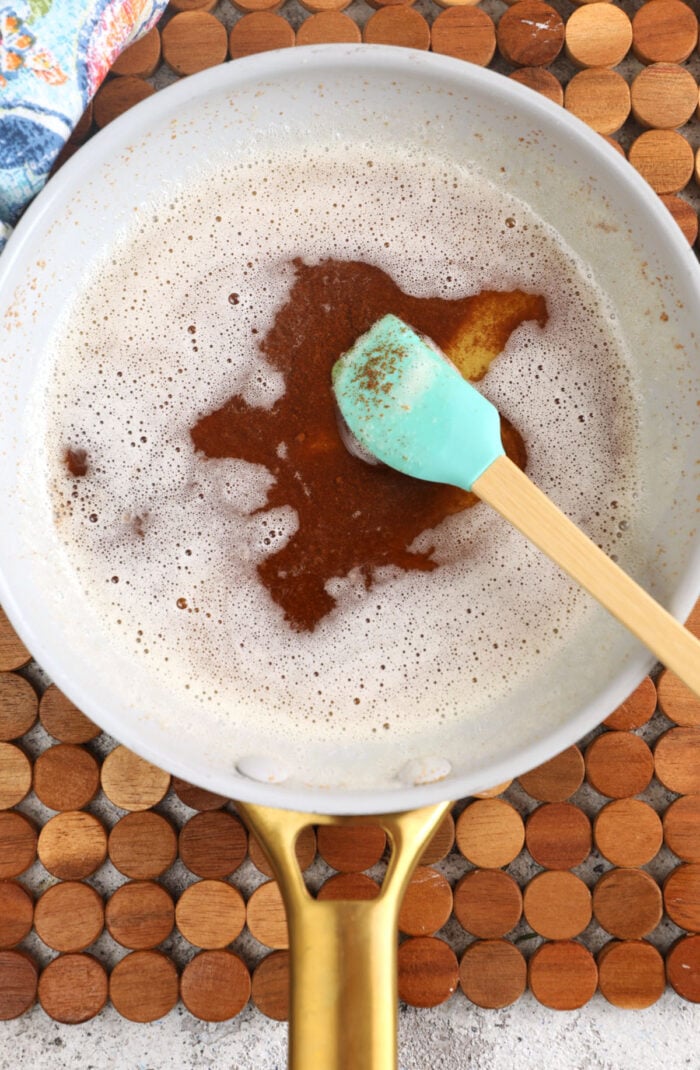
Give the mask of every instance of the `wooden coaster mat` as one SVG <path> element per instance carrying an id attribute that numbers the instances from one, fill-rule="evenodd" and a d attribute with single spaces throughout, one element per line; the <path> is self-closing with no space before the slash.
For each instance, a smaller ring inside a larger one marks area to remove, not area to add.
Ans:
<path id="1" fill-rule="evenodd" d="M 180 1001 L 194 1017 L 214 1022 L 233 1018 L 250 1002 L 272 1019 L 286 1019 L 288 1008 L 288 933 L 282 900 L 265 855 L 235 814 L 235 803 L 163 773 L 102 733 L 54 687 L 46 683 L 0 611 L 0 1021 L 21 1016 L 37 1001 L 49 1016 L 62 1023 L 85 1023 L 110 1002 L 123 1017 L 138 1022 L 156 1021 Z M 591 736 L 514 782 L 457 803 L 429 844 L 410 883 L 399 916 L 399 995 L 416 1007 L 436 1006 L 457 992 L 482 1008 L 512 1005 L 527 988 L 544 1007 L 566 1010 L 582 1007 L 598 990 L 613 1005 L 633 1010 L 654 1004 L 669 984 L 682 999 L 700 1003 L 700 702 L 670 673 L 663 670 L 653 682 L 649 677 Z M 372 898 L 378 894 L 387 859 L 386 836 L 358 820 L 357 827 L 306 829 L 296 850 L 309 887 L 318 898 Z M 700 635 L 700 602 L 688 626 Z"/>

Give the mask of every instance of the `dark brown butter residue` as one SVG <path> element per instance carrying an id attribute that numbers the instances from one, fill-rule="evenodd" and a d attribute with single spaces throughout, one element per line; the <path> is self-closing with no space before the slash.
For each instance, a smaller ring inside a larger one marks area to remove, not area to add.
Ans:
<path id="1" fill-rule="evenodd" d="M 438 566 L 431 553 L 408 550 L 418 534 L 477 502 L 475 496 L 453 487 L 417 481 L 383 466 L 370 466 L 348 452 L 340 436 L 331 380 L 331 367 L 376 320 L 391 312 L 434 340 L 469 380 L 480 379 L 521 322 L 533 319 L 543 327 L 548 317 L 544 298 L 519 291 L 505 292 L 487 291 L 462 299 L 417 298 L 404 294 L 384 271 L 363 263 L 328 260 L 314 266 L 295 260 L 295 281 L 288 299 L 260 347 L 270 364 L 284 375 L 286 391 L 270 410 L 251 407 L 239 396 L 233 396 L 218 410 L 200 419 L 190 432 L 195 448 L 209 458 L 236 458 L 265 466 L 276 479 L 263 510 L 290 505 L 298 514 L 298 531 L 281 550 L 268 556 L 257 568 L 260 579 L 293 628 L 309 632 L 335 607 L 335 599 L 324 589 L 327 581 L 358 569 L 369 589 L 376 569 L 387 566 L 430 572 Z M 526 451 L 519 432 L 502 417 L 502 436 L 506 452 L 519 467 L 525 467 Z"/>

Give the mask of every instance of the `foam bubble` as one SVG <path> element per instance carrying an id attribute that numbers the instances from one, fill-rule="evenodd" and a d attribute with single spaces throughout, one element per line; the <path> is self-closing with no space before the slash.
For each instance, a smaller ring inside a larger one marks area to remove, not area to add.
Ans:
<path id="1" fill-rule="evenodd" d="M 480 386 L 522 432 L 529 450 L 529 474 L 603 547 L 622 559 L 633 554 L 637 459 L 636 412 L 629 364 L 614 324 L 614 315 L 587 269 L 525 204 L 471 172 L 438 158 L 412 156 L 393 146 L 339 147 L 333 152 L 294 151 L 205 176 L 199 184 L 177 191 L 116 245 L 105 262 L 93 266 L 54 340 L 49 384 L 41 403 L 44 460 L 63 556 L 104 628 L 105 641 L 128 651 L 162 684 L 162 716 L 189 729 L 202 716 L 243 724 L 264 709 L 298 736 L 371 738 L 374 733 L 419 731 L 427 720 L 462 719 L 542 671 L 586 618 L 590 603 L 557 570 L 484 505 L 451 517 L 416 541 L 416 548 L 434 548 L 441 567 L 430 574 L 382 569 L 368 592 L 361 574 L 337 577 L 328 584 L 338 606 L 310 635 L 293 632 L 256 577 L 256 564 L 293 536 L 298 520 L 292 508 L 261 511 L 272 477 L 263 467 L 232 459 L 208 460 L 194 452 L 188 429 L 237 392 L 251 404 L 270 407 L 285 389 L 281 375 L 267 364 L 258 346 L 288 295 L 295 256 L 315 264 L 330 256 L 379 265 L 415 296 L 458 297 L 484 289 L 525 289 L 546 296 L 550 317 L 545 330 L 529 323 L 518 328 Z M 73 480 L 62 463 L 65 448 L 87 450 L 88 476 Z"/>

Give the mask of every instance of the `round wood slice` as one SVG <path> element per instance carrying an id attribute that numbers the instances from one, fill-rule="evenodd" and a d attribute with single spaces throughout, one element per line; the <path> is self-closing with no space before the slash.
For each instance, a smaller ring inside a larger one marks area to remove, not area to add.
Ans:
<path id="1" fill-rule="evenodd" d="M 494 55 L 496 47 L 496 32 L 494 23 L 490 16 L 480 8 L 469 6 L 449 7 L 439 14 L 432 24 L 431 33 L 431 48 L 433 52 L 448 55 L 482 66 L 488 66 Z"/>
<path id="2" fill-rule="evenodd" d="M 177 13 L 164 27 L 161 35 L 163 60 L 177 75 L 189 75 L 222 63 L 227 57 L 228 48 L 226 27 L 214 15 L 200 10 Z"/>
<path id="3" fill-rule="evenodd" d="M 296 844 L 296 855 L 301 871 L 305 871 L 313 862 L 316 856 L 316 835 L 312 826 L 308 826 L 299 833 Z M 274 877 L 271 866 L 261 846 L 255 837 L 251 834 L 248 847 L 250 858 L 257 869 L 267 877 Z"/>
<path id="4" fill-rule="evenodd" d="M 274 949 L 288 949 L 289 943 L 286 914 L 278 884 L 274 881 L 267 881 L 254 890 L 247 903 L 247 924 L 250 932 L 261 944 Z"/>
<path id="5" fill-rule="evenodd" d="M 564 870 L 573 868 L 583 862 L 590 852 L 592 841 L 590 821 L 582 811 L 572 804 L 566 802 L 545 804 L 539 807 L 529 816 L 526 827 L 526 846 L 533 859 L 541 866 L 548 869 Z"/>
<path id="6" fill-rule="evenodd" d="M 27 663 L 31 659 L 31 654 L 18 637 L 1 606 L 0 609 L 0 671 L 4 672 L 19 668 Z"/>
<path id="7" fill-rule="evenodd" d="M 153 882 L 139 881 L 126 883 L 117 889 L 107 901 L 105 912 L 105 922 L 111 936 L 123 946 L 133 950 L 145 950 L 153 948 L 164 941 L 172 932 L 175 922 L 175 908 L 172 898 L 165 888 Z"/>
<path id="8" fill-rule="evenodd" d="M 38 706 L 37 696 L 31 684 L 22 677 L 10 672 L 0 672 L 0 741 L 10 741 L 19 738 L 30 730 L 36 721 Z"/>
<path id="9" fill-rule="evenodd" d="M 88 884 L 80 882 L 62 882 L 52 886 L 38 899 L 35 907 L 34 924 L 37 934 L 46 945 L 55 950 L 63 952 L 76 952 L 83 951 L 98 938 L 104 927 L 104 908 L 100 895 Z"/>
<path id="10" fill-rule="evenodd" d="M 220 809 L 228 802 L 228 798 L 191 784 L 181 778 L 173 777 L 171 784 L 173 791 L 184 804 L 194 810 L 203 812 Z"/>
<path id="11" fill-rule="evenodd" d="M 30 867 L 36 859 L 37 845 L 37 832 L 32 822 L 21 813 L 12 811 L 0 813 L 0 880 L 17 877 Z"/>
<path id="12" fill-rule="evenodd" d="M 581 752 L 577 746 L 571 746 L 555 757 L 527 773 L 520 775 L 519 781 L 524 790 L 535 799 L 544 802 L 558 802 L 567 800 L 581 786 L 584 776 L 584 761 Z"/>
<path id="13" fill-rule="evenodd" d="M 685 188 L 693 175 L 694 163 L 693 151 L 687 140 L 677 132 L 670 130 L 648 130 L 641 134 L 630 146 L 628 157 L 632 164 L 658 194 L 676 193 Z M 664 0 L 653 0 L 660 3 Z"/>
<path id="14" fill-rule="evenodd" d="M 313 14 L 332 12 L 342 12 L 349 6 L 352 0 L 300 0 L 301 6 Z"/>
<path id="15" fill-rule="evenodd" d="M 604 997 L 613 1005 L 626 1009 L 643 1009 L 654 1004 L 663 994 L 666 981 L 664 959 L 657 949 L 645 941 L 612 941 L 604 946 L 598 954 L 599 988 Z"/>
<path id="16" fill-rule="evenodd" d="M 512 779 L 500 783 L 490 788 L 474 793 L 473 797 L 476 799 L 486 799 L 495 798 L 505 793 L 512 784 Z"/>
<path id="17" fill-rule="evenodd" d="M 154 73 L 159 64 L 161 56 L 161 43 L 159 29 L 154 26 L 147 33 L 125 49 L 112 64 L 111 73 L 120 76 L 130 75 L 143 78 L 149 78 Z"/>
<path id="18" fill-rule="evenodd" d="M 700 794 L 700 728 L 692 727 L 677 727 L 666 732 L 657 741 L 654 753 L 655 769 L 658 779 L 669 789 L 680 794 Z"/>
<path id="19" fill-rule="evenodd" d="M 592 916 L 591 897 L 589 890 L 582 880 L 570 872 L 553 870 L 539 874 L 531 880 L 525 889 L 523 899 L 523 909 L 526 920 L 532 929 L 540 935 L 552 940 L 568 940 L 580 934 L 589 924 Z"/>
<path id="20" fill-rule="evenodd" d="M 692 205 L 677 195 L 660 195 L 660 199 L 669 211 L 690 245 L 694 244 L 698 235 L 698 216 Z"/>
<path id="21" fill-rule="evenodd" d="M 38 998 L 44 1010 L 52 1019 L 65 1024 L 79 1024 L 94 1018 L 105 1006 L 108 994 L 108 980 L 105 968 L 90 954 L 61 954 L 46 966 L 39 979 Z"/>
<path id="22" fill-rule="evenodd" d="M 524 828 L 522 819 L 515 809 L 502 799 L 485 799 L 471 803 L 459 816 L 456 827 L 456 843 L 463 855 L 477 867 L 496 868 L 507 865 L 519 854 L 524 842 Z"/>
<path id="23" fill-rule="evenodd" d="M 465 930 L 475 936 L 489 939 L 503 936 L 517 925 L 522 913 L 522 896 L 519 886 L 513 878 L 500 870 L 483 869 L 470 872 L 461 878 L 454 891 L 454 915 Z"/>
<path id="24" fill-rule="evenodd" d="M 676 799 L 667 810 L 663 819 L 664 838 L 667 846 L 683 861 L 694 863 L 700 863 L 700 794 L 693 794 Z"/>
<path id="25" fill-rule="evenodd" d="M 399 913 L 399 931 L 412 936 L 421 936 L 435 934 L 448 920 L 452 912 L 453 898 L 451 886 L 443 875 L 430 867 L 418 866 L 407 887 Z"/>
<path id="26" fill-rule="evenodd" d="M 296 41 L 297 46 L 331 43 L 361 43 L 361 31 L 353 19 L 337 10 L 326 10 L 312 15 L 303 22 L 297 30 Z"/>
<path id="27" fill-rule="evenodd" d="M 543 944 L 534 953 L 529 961 L 528 976 L 530 989 L 537 1000 L 545 1006 L 557 1010 L 574 1010 L 585 1005 L 592 997 L 597 987 L 598 975 L 596 964 L 590 952 L 576 941 L 557 941 Z"/>
<path id="28" fill-rule="evenodd" d="M 614 936 L 623 939 L 638 939 L 652 931 L 660 923 L 663 913 L 663 907 L 661 890 L 649 874 L 640 869 L 614 869 L 603 875 L 598 881 L 593 891 L 593 912 L 600 925 Z"/>
<path id="29" fill-rule="evenodd" d="M 497 1009 L 511 1005 L 524 993 L 527 980 L 527 965 L 521 952 L 506 940 L 482 940 L 474 943 L 467 948 L 460 962 L 459 977 L 461 987 L 465 995 L 472 1003 L 487 1009 Z"/>
<path id="30" fill-rule="evenodd" d="M 638 728 L 647 723 L 655 711 L 657 702 L 656 688 L 652 679 L 648 675 L 632 693 L 604 722 L 607 727 L 618 730 L 627 731 Z"/>
<path id="31" fill-rule="evenodd" d="M 101 129 L 136 104 L 147 98 L 155 92 L 155 88 L 143 79 L 132 76 L 126 76 L 112 79 L 102 84 L 94 99 L 94 122 Z"/>
<path id="32" fill-rule="evenodd" d="M 273 11 L 279 9 L 283 4 L 285 0 L 229 0 L 234 7 L 244 13 L 248 13 L 260 11 Z"/>
<path id="33" fill-rule="evenodd" d="M 22 885 L 11 880 L 0 881 L 0 950 L 5 950 L 13 947 L 19 943 L 28 935 L 32 927 L 34 906 L 32 896 Z"/>
<path id="34" fill-rule="evenodd" d="M 179 853 L 184 864 L 199 877 L 216 879 L 230 876 L 245 859 L 247 850 L 247 837 L 245 829 L 239 819 L 224 811 L 214 811 L 195 815 L 182 828 L 179 835 Z"/>
<path id="35" fill-rule="evenodd" d="M 252 999 L 258 1009 L 269 1018 L 279 1021 L 286 1021 L 289 1016 L 289 952 L 285 950 L 278 950 L 272 952 L 260 961 L 252 976 Z"/>
<path id="36" fill-rule="evenodd" d="M 700 936 L 695 935 L 682 938 L 676 942 L 666 957 L 666 968 L 668 981 L 679 996 L 693 1003 L 700 1003 Z"/>
<path id="37" fill-rule="evenodd" d="M 326 880 L 317 893 L 318 901 L 329 900 L 370 900 L 376 898 L 380 892 L 380 886 L 372 878 L 362 873 L 338 873 Z"/>
<path id="38" fill-rule="evenodd" d="M 206 11 L 211 11 L 217 6 L 218 0 L 170 0 L 169 4 L 169 8 L 176 12 L 197 10 Z"/>
<path id="39" fill-rule="evenodd" d="M 107 854 L 107 833 L 98 818 L 85 812 L 74 811 L 57 814 L 42 827 L 38 842 L 39 858 L 46 869 L 54 876 L 63 880 L 81 880 L 93 874 L 105 861 Z"/>
<path id="40" fill-rule="evenodd" d="M 665 668 L 658 678 L 657 684 L 659 707 L 664 714 L 677 725 L 687 727 L 700 727 L 700 699 L 673 673 Z"/>
<path id="41" fill-rule="evenodd" d="M 161 876 L 173 863 L 177 855 L 177 835 L 169 821 L 159 814 L 151 811 L 128 813 L 114 825 L 109 835 L 108 846 L 109 857 L 115 867 L 127 877 L 138 880 L 148 880 Z"/>
<path id="42" fill-rule="evenodd" d="M 119 745 L 107 755 L 102 764 L 101 781 L 104 793 L 116 806 L 128 811 L 144 811 L 156 805 L 165 797 L 170 785 L 170 775 L 137 755 L 124 746 Z"/>
<path id="43" fill-rule="evenodd" d="M 663 899 L 666 912 L 673 922 L 681 928 L 693 932 L 700 932 L 700 864 L 681 864 L 667 876 L 663 886 Z"/>
<path id="44" fill-rule="evenodd" d="M 456 990 L 459 978 L 459 965 L 453 950 L 446 942 L 435 937 L 424 936 L 408 938 L 398 949 L 398 986 L 399 998 L 410 1005 L 420 1007 L 434 1007 L 446 1001 Z"/>
<path id="45" fill-rule="evenodd" d="M 587 780 L 600 794 L 614 798 L 621 798 L 641 794 L 648 786 L 654 773 L 654 764 L 651 752 L 647 744 L 639 737 L 628 732 L 606 731 L 591 743 L 585 753 L 586 772 Z"/>
<path id="46" fill-rule="evenodd" d="M 497 43 L 499 51 L 506 61 L 515 66 L 537 67 L 550 65 L 560 53 L 564 43 L 565 33 L 564 21 L 556 9 L 540 0 L 520 0 L 502 14 L 497 27 Z"/>
<path id="47" fill-rule="evenodd" d="M 455 841 L 455 823 L 452 814 L 448 812 L 441 822 L 429 843 L 424 850 L 419 860 L 419 865 L 431 865 L 442 860 L 451 852 Z"/>
<path id="48" fill-rule="evenodd" d="M 28 793 L 32 785 L 32 766 L 24 751 L 16 745 L 9 743 L 0 743 L 0 810 L 7 810 L 18 804 Z"/>
<path id="49" fill-rule="evenodd" d="M 636 13 L 632 22 L 634 54 L 639 61 L 646 64 L 661 62 L 681 64 L 688 58 L 697 44 L 698 36 L 697 18 L 689 6 L 680 0 L 654 0 L 654 3 L 645 3 Z"/>
<path id="50" fill-rule="evenodd" d="M 0 1021 L 6 1021 L 20 1017 L 30 1009 L 36 998 L 38 975 L 37 967 L 33 959 L 26 953 L 14 950 L 0 950 Z"/>
<path id="51" fill-rule="evenodd" d="M 594 2 L 578 8 L 569 18 L 566 25 L 565 44 L 567 53 L 572 62 L 583 68 L 610 68 L 618 66 L 626 56 L 632 44 L 632 25 L 628 16 L 622 9 L 611 3 L 602 3 Z"/>
<path id="52" fill-rule="evenodd" d="M 263 11 L 246 15 L 235 23 L 229 35 L 229 52 L 231 60 L 266 51 L 295 46 L 295 31 L 287 20 L 278 15 Z"/>
<path id="53" fill-rule="evenodd" d="M 610 803 L 597 813 L 594 822 L 594 839 L 599 852 L 616 866 L 635 867 L 644 865 L 653 859 L 662 846 L 663 834 L 661 819 L 653 808 L 641 800 L 625 798 Z"/>
<path id="54" fill-rule="evenodd" d="M 363 39 L 366 43 L 383 44 L 407 47 L 422 50 L 429 50 L 431 37 L 429 24 L 421 14 L 410 7 L 401 4 L 383 8 L 372 15 L 365 25 L 363 31 Z"/>
<path id="55" fill-rule="evenodd" d="M 227 950 L 202 951 L 186 965 L 181 978 L 181 999 L 189 1012 L 204 1021 L 213 1022 L 225 1021 L 236 1016 L 248 1002 L 251 990 L 250 976 L 247 968 L 238 956 Z"/>
<path id="56" fill-rule="evenodd" d="M 644 68 L 634 79 L 630 88 L 632 113 L 637 122 L 646 127 L 675 129 L 684 125 L 696 111 L 698 104 L 698 87 L 694 77 L 687 69 L 677 64 L 657 63 Z"/>
<path id="57" fill-rule="evenodd" d="M 39 713 L 42 725 L 49 734 L 62 743 L 77 744 L 87 743 L 100 735 L 101 729 L 96 725 L 71 702 L 53 683 L 46 690 L 42 696 L 39 708 Z"/>
<path id="58" fill-rule="evenodd" d="M 380 827 L 375 825 L 322 825 L 318 827 L 317 838 L 318 852 L 332 868 L 341 872 L 357 872 L 369 869 L 382 858 L 386 844 L 386 835 Z"/>
<path id="59" fill-rule="evenodd" d="M 564 90 L 558 79 L 549 71 L 540 67 L 522 67 L 509 74 L 509 78 L 539 93 L 558 105 L 562 105 L 564 100 Z"/>
<path id="60" fill-rule="evenodd" d="M 593 69 L 589 68 L 581 71 L 573 77 L 566 87 L 564 102 L 566 108 L 597 132 L 609 135 L 619 130 L 624 124 L 629 116 L 631 107 L 630 92 L 627 82 L 618 72 L 607 69 Z"/>
<path id="61" fill-rule="evenodd" d="M 128 1020 L 140 1023 L 152 1022 L 163 1017 L 176 1005 L 179 994 L 179 980 L 176 968 L 172 960 L 158 950 L 134 951 L 124 957 L 112 970 L 109 980 L 109 994 L 111 1002 L 119 1014 Z"/>
<path id="62" fill-rule="evenodd" d="M 219 949 L 225 947 L 239 936 L 243 929 L 246 919 L 246 905 L 238 889 L 223 881 L 211 880 L 202 880 L 188 887 L 181 895 L 176 906 L 175 919 L 179 931 L 191 944 L 204 949 Z"/>
<path id="63" fill-rule="evenodd" d="M 49 808 L 58 811 L 69 811 L 80 810 L 97 794 L 100 782 L 100 767 L 93 755 L 79 745 L 60 743 L 49 748 L 39 755 L 34 764 L 34 791 L 41 802 Z"/>

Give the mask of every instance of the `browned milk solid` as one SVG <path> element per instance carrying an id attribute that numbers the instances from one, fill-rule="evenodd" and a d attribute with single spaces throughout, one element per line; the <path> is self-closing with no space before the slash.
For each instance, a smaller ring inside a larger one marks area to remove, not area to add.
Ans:
<path id="1" fill-rule="evenodd" d="M 291 508 L 259 513 L 272 477 L 264 468 L 237 460 L 207 460 L 194 452 L 188 431 L 199 418 L 238 392 L 251 404 L 270 407 L 285 385 L 256 348 L 288 295 L 294 256 L 315 262 L 331 256 L 375 263 L 416 296 L 456 297 L 486 289 L 525 289 L 546 296 L 550 319 L 544 331 L 530 322 L 518 329 L 479 387 L 521 431 L 528 448 L 530 476 L 598 543 L 624 561 L 635 519 L 636 415 L 629 367 L 610 308 L 586 269 L 527 207 L 480 177 L 441 159 L 341 146 L 329 153 L 293 152 L 205 177 L 199 186 L 176 189 L 113 247 L 107 260 L 91 269 L 53 341 L 53 362 L 39 405 L 45 471 L 63 571 L 97 616 L 106 643 L 127 653 L 153 683 L 149 709 L 175 726 L 245 723 L 265 710 L 301 740 L 307 733 L 350 740 L 397 728 L 409 734 L 432 722 L 479 714 L 486 704 L 540 673 L 585 620 L 591 604 L 552 565 L 484 505 L 450 518 L 415 542 L 423 550 L 432 545 L 442 567 L 429 574 L 381 571 L 369 592 L 358 575 L 338 576 L 328 585 L 339 606 L 309 634 L 293 632 L 256 577 L 256 564 L 295 532 L 296 515 Z M 91 471 L 81 481 L 70 478 L 62 461 L 66 447 L 87 449 Z"/>

